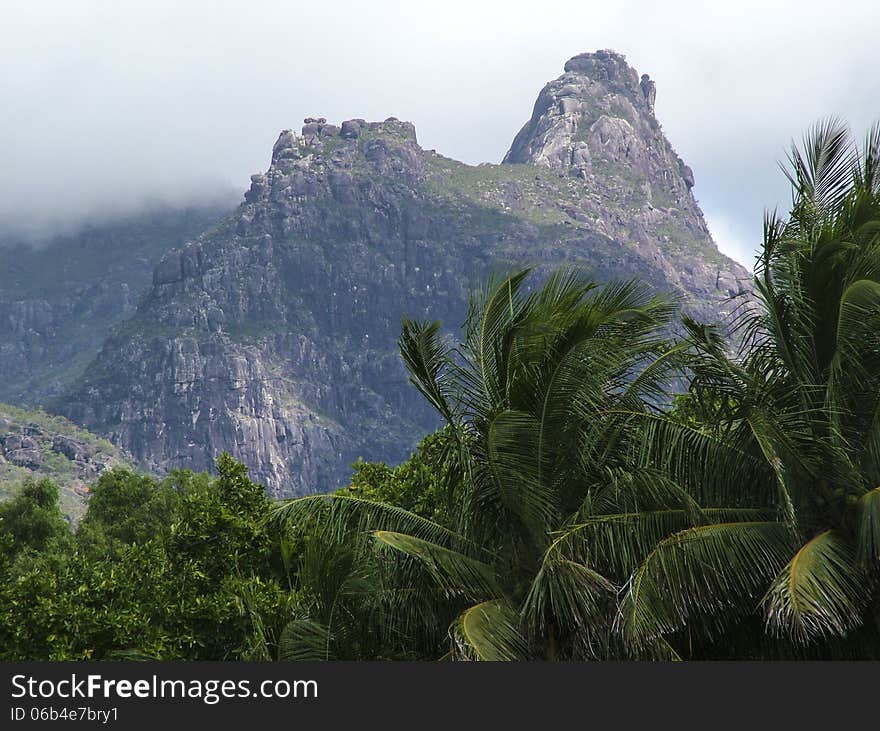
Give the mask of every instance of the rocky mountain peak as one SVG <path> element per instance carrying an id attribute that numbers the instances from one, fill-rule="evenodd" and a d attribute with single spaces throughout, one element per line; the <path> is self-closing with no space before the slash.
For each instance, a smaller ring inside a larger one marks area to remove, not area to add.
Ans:
<path id="1" fill-rule="evenodd" d="M 274 143 L 269 169 L 253 176 L 243 204 L 224 221 L 187 244 L 166 254 L 155 270 L 152 288 L 63 400 L 63 413 L 107 436 L 149 470 L 161 473 L 176 468 L 207 469 L 223 450 L 242 460 L 273 495 L 282 496 L 332 489 L 344 483 L 358 456 L 393 463 L 405 458 L 419 436 L 438 426 L 434 416 L 407 380 L 397 349 L 401 318 L 440 319 L 453 331 L 466 319 L 469 291 L 495 272 L 538 261 L 543 274 L 564 263 L 586 267 L 598 281 L 636 277 L 661 290 L 679 293 L 690 312 L 705 320 L 724 319 L 748 274 L 716 250 L 690 188 L 694 179 L 665 138 L 652 112 L 654 83 L 631 68 L 620 53 L 601 51 L 572 58 L 561 76 L 544 87 L 529 119 L 502 164 L 467 165 L 419 147 L 413 125 L 391 117 L 378 123 L 353 118 L 334 125 L 320 117 L 307 117 L 299 131 L 283 130 Z"/>
<path id="2" fill-rule="evenodd" d="M 414 124 L 390 117 L 380 122 L 368 122 L 360 118 L 345 120 L 338 126 L 327 122 L 326 118 L 306 117 L 299 133 L 289 129 L 282 131 L 273 147 L 272 162 L 274 166 L 285 160 L 301 160 L 313 154 L 319 154 L 329 148 L 336 149 L 342 144 L 354 145 L 353 141 L 365 133 L 380 136 L 388 136 L 418 144 Z"/>
<path id="3" fill-rule="evenodd" d="M 610 93 L 627 95 L 632 103 L 640 107 L 643 98 L 649 112 L 653 114 L 654 101 L 656 97 L 656 86 L 648 74 L 642 74 L 640 79 L 637 73 L 626 61 L 625 55 L 609 49 L 588 53 L 583 53 L 569 59 L 564 66 L 564 73 L 584 77 L 596 82 L 602 83 Z"/>
<path id="4" fill-rule="evenodd" d="M 419 173 L 421 153 L 413 124 L 390 117 L 380 122 L 368 122 L 362 119 L 348 119 L 339 125 L 329 124 L 325 118 L 306 117 L 300 133 L 287 129 L 282 131 L 273 147 L 271 164 L 268 170 L 251 176 L 251 185 L 245 196 L 246 203 L 255 204 L 261 201 L 275 204 L 276 209 L 291 211 L 304 196 L 313 197 L 325 191 L 341 202 L 352 202 L 352 172 L 359 164 L 371 166 L 374 173 L 411 177 Z"/>
<path id="5" fill-rule="evenodd" d="M 635 178 L 645 178 L 677 198 L 686 196 L 694 184 L 693 172 L 676 154 L 664 136 L 654 115 L 656 84 L 647 73 L 640 75 L 626 61 L 625 56 L 608 49 L 574 56 L 565 65 L 563 74 L 542 89 L 535 104 L 532 116 L 517 135 L 503 163 L 528 163 L 561 170 L 586 180 L 610 166 L 621 170 L 629 168 Z M 668 173 L 670 168 L 677 174 L 670 180 Z"/>
<path id="6" fill-rule="evenodd" d="M 576 76 L 582 76 L 603 84 L 613 91 L 636 94 L 639 90 L 639 78 L 637 73 L 626 61 L 626 56 L 609 49 L 588 53 L 582 53 L 571 58 L 564 64 L 564 73 Z"/>

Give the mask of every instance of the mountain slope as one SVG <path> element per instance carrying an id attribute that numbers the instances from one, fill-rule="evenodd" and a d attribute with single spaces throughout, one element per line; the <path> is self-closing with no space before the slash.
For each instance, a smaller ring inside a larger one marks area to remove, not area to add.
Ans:
<path id="1" fill-rule="evenodd" d="M 49 477 L 59 486 L 61 509 L 70 521 L 76 522 L 84 515 L 90 486 L 103 471 L 126 464 L 125 458 L 115 446 L 60 417 L 48 415 L 40 411 L 27 411 L 0 403 L 0 501 L 13 497 L 25 477 Z"/>
<path id="2" fill-rule="evenodd" d="M 207 469 L 222 449 L 245 462 L 275 496 L 330 489 L 344 481 L 356 456 L 395 461 L 404 458 L 422 433 L 437 424 L 403 374 L 395 346 L 402 316 L 441 318 L 452 329 L 463 323 L 469 288 L 482 282 L 487 272 L 535 262 L 545 269 L 575 261 L 591 269 L 598 279 L 639 277 L 663 289 L 678 292 L 697 316 L 723 318 L 747 273 L 716 250 L 691 192 L 692 176 L 665 139 L 652 113 L 652 92 L 618 54 L 601 52 L 572 58 L 564 75 L 541 91 L 534 113 L 501 165 L 468 166 L 419 147 L 413 125 L 391 118 L 380 123 L 349 120 L 338 126 L 307 118 L 300 134 L 285 130 L 275 143 L 268 172 L 254 175 L 243 205 L 217 228 L 167 255 L 154 272 L 152 288 L 134 315 L 117 330 L 59 407 L 64 414 L 109 437 L 148 468 L 160 472 L 176 467 Z"/>
<path id="3" fill-rule="evenodd" d="M 113 325 L 132 314 L 151 279 L 153 269 L 166 252 L 202 232 L 229 213 L 234 206 L 220 202 L 190 207 L 162 208 L 108 222 L 86 226 L 36 245 L 0 238 L 0 400 L 27 406 L 42 404 L 64 391 L 94 358 Z"/>

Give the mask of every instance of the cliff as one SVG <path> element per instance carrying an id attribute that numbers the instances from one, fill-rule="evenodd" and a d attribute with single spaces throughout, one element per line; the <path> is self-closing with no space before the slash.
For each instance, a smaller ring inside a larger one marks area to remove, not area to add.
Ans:
<path id="1" fill-rule="evenodd" d="M 732 307 L 727 300 L 750 280 L 744 269 L 717 252 L 691 190 L 694 176 L 665 138 L 653 112 L 654 82 L 637 74 L 619 54 L 603 51 L 570 59 L 563 75 L 542 89 L 532 113 L 501 165 L 468 166 L 418 146 L 414 125 L 392 118 L 376 123 L 353 118 L 337 125 L 309 117 L 299 132 L 284 130 L 275 143 L 267 172 L 255 175 L 240 207 L 213 230 L 165 255 L 153 273 L 152 286 L 134 314 L 120 325 L 72 389 L 57 404 L 63 413 L 115 442 L 147 468 L 160 473 L 177 466 L 205 470 L 224 449 L 250 466 L 252 476 L 277 496 L 332 489 L 347 479 L 350 463 L 358 457 L 395 462 L 405 457 L 421 435 L 437 424 L 407 380 L 395 348 L 402 317 L 442 319 L 450 329 L 463 324 L 468 292 L 492 271 L 533 263 L 546 270 L 563 263 L 580 263 L 601 280 L 638 277 L 682 297 L 687 308 L 703 319 L 723 319 Z"/>

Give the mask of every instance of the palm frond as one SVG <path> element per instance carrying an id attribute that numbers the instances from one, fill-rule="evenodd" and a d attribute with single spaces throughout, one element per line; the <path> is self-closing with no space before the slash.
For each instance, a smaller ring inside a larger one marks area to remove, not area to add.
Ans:
<path id="1" fill-rule="evenodd" d="M 624 580 L 632 574 L 658 544 L 666 538 L 689 528 L 706 523 L 755 521 L 772 517 L 769 510 L 737 508 L 705 508 L 696 513 L 686 508 L 651 509 L 622 513 L 597 514 L 561 530 L 555 534 L 551 548 L 555 548 L 582 561 L 589 561 L 610 575 Z"/>
<path id="2" fill-rule="evenodd" d="M 323 525 L 334 539 L 341 540 L 349 533 L 364 534 L 378 530 L 389 530 L 407 533 L 426 540 L 453 545 L 468 543 L 467 539 L 453 531 L 421 516 L 393 505 L 340 494 L 311 495 L 280 502 L 273 508 L 272 518 L 276 523 L 288 527 L 318 524 Z"/>
<path id="3" fill-rule="evenodd" d="M 836 531 L 824 531 L 803 545 L 773 582 L 765 598 L 768 628 L 779 634 L 785 634 L 802 643 L 833 635 L 841 636 L 861 622 L 861 614 L 867 599 L 867 577 L 858 567 L 853 549 Z"/>
<path id="4" fill-rule="evenodd" d="M 667 473 L 650 467 L 631 470 L 609 470 L 605 484 L 592 488 L 576 519 L 607 514 L 670 509 L 679 509 L 688 514 L 694 524 L 701 522 L 702 508 L 687 488 L 673 480 Z"/>
<path id="5" fill-rule="evenodd" d="M 488 402 L 494 404 L 503 403 L 506 384 L 508 349 L 504 346 L 509 341 L 512 326 L 516 323 L 522 312 L 523 303 L 520 291 L 524 281 L 532 270 L 526 269 L 512 274 L 496 284 L 491 283 L 479 308 L 479 327 L 471 344 L 471 348 L 475 356 L 482 387 Z"/>
<path id="6" fill-rule="evenodd" d="M 497 489 L 501 504 L 531 531 L 533 539 L 538 542 L 545 535 L 555 513 L 554 496 L 546 482 L 540 479 L 540 458 L 536 453 L 538 425 L 533 417 L 521 412 L 505 410 L 495 416 L 489 425 L 486 435 L 486 447 L 485 458 Z"/>
<path id="7" fill-rule="evenodd" d="M 865 432 L 862 436 L 862 453 L 861 466 L 866 477 L 871 484 L 880 483 L 880 398 L 876 398 L 873 411 L 867 415 Z"/>
<path id="8" fill-rule="evenodd" d="M 336 659 L 330 628 L 319 622 L 308 619 L 294 619 L 284 627 L 279 641 L 278 652 L 278 659 L 282 661 L 323 661 Z"/>
<path id="9" fill-rule="evenodd" d="M 791 534 L 784 523 L 755 521 L 713 524 L 686 529 L 659 542 L 631 578 L 621 606 L 618 623 L 628 641 L 637 646 L 688 626 L 709 636 L 722 631 L 733 621 L 755 610 L 766 587 L 791 555 Z"/>
<path id="10" fill-rule="evenodd" d="M 491 565 L 445 547 L 410 535 L 389 531 L 376 531 L 373 535 L 378 543 L 417 560 L 429 573 L 437 584 L 450 596 L 466 596 L 472 599 L 500 596 L 501 592 L 494 570 Z"/>
<path id="11" fill-rule="evenodd" d="M 440 322 L 427 323 L 414 321 L 404 318 L 401 335 L 399 339 L 399 350 L 410 375 L 410 381 L 437 411 L 451 424 L 455 424 L 455 416 L 449 400 L 449 388 L 445 371 L 449 368 L 452 361 L 450 353 L 451 349 L 443 340 Z"/>
<path id="12" fill-rule="evenodd" d="M 615 587 L 609 580 L 596 571 L 583 564 L 566 558 L 557 550 L 551 550 L 545 554 L 541 567 L 532 582 L 523 604 L 522 616 L 533 633 L 542 634 L 547 626 L 556 625 L 572 632 L 588 634 L 593 624 L 598 625 L 603 622 L 603 612 L 607 616 L 607 602 L 614 595 Z"/>
<path id="13" fill-rule="evenodd" d="M 852 144 L 849 130 L 844 123 L 834 117 L 816 124 L 804 138 L 802 149 L 793 145 L 788 158 L 790 169 L 782 168 L 799 197 L 796 203 L 805 204 L 825 215 L 836 208 L 849 189 L 856 161 L 856 152 Z"/>
<path id="14" fill-rule="evenodd" d="M 878 377 L 876 367 L 880 358 L 877 349 L 877 327 L 880 320 L 880 282 L 862 279 L 852 282 L 841 295 L 837 321 L 836 344 L 832 368 L 833 384 L 844 378 L 854 380 L 859 392 L 866 380 L 873 385 Z"/>
<path id="15" fill-rule="evenodd" d="M 508 605 L 500 601 L 486 601 L 471 607 L 464 611 L 450 627 L 450 636 L 453 642 L 455 654 L 461 659 L 491 661 L 510 661 L 528 659 L 528 644 L 520 629 L 518 613 Z"/>
<path id="16" fill-rule="evenodd" d="M 676 377 L 683 376 L 687 361 L 688 346 L 687 342 L 680 342 L 668 348 L 645 366 L 631 381 L 619 398 L 618 403 L 625 409 L 633 409 L 644 403 L 660 403 L 668 397 L 670 392 L 670 387 Z"/>
<path id="17" fill-rule="evenodd" d="M 860 187 L 867 192 L 875 194 L 880 191 L 880 122 L 876 122 L 869 130 L 864 141 L 862 154 L 858 168 L 857 181 Z"/>
<path id="18" fill-rule="evenodd" d="M 607 416 L 619 416 L 628 420 L 636 429 L 630 442 L 634 463 L 639 467 L 664 474 L 667 478 L 687 491 L 703 507 L 764 507 L 772 503 L 774 474 L 765 463 L 747 451 L 749 444 L 744 437 L 733 433 L 722 438 L 677 421 L 665 415 L 611 410 Z"/>

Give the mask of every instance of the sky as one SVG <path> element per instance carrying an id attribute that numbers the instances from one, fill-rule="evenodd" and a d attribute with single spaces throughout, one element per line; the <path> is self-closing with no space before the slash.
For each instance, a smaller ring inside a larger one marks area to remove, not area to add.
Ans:
<path id="1" fill-rule="evenodd" d="M 763 210 L 789 204 L 789 187 L 778 166 L 790 144 L 817 120 L 834 114 L 846 120 L 859 138 L 880 118 L 880 3 L 843 0 L 835 2 L 717 2 L 450 0 L 365 1 L 117 0 L 0 0 L 0 227 L 38 235 L 162 203 L 198 202 L 245 190 L 252 174 L 266 169 L 279 130 L 299 127 L 304 117 L 383 119 L 391 115 L 415 123 L 421 146 L 469 163 L 499 162 L 530 113 L 540 87 L 560 74 L 567 58 L 606 47 L 622 52 L 639 73 L 649 73 L 657 85 L 656 115 L 676 150 L 695 172 L 695 192 L 720 249 L 750 267 L 760 241 Z"/>

